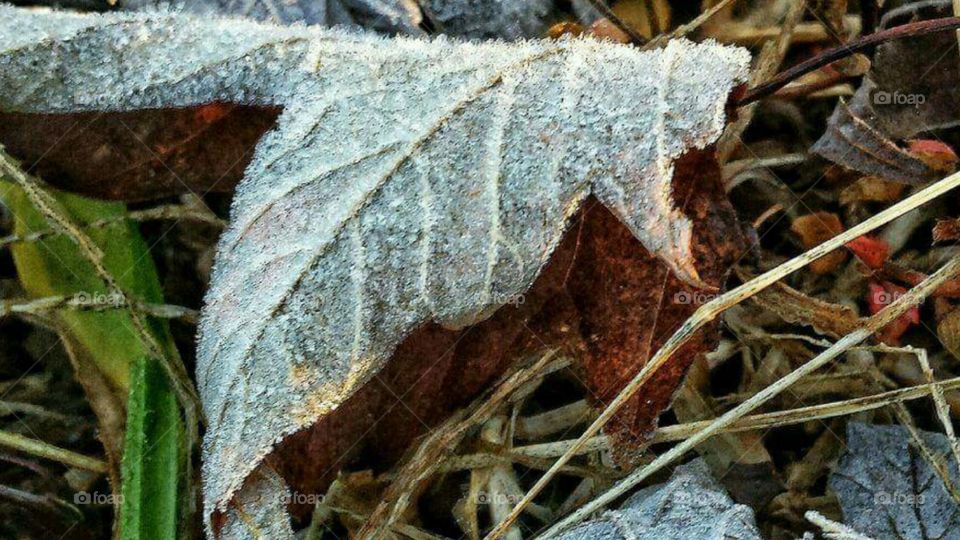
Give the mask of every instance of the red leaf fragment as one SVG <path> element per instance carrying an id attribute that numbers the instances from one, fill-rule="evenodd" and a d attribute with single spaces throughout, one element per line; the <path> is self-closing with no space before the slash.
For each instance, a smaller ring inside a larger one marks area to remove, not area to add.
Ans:
<path id="1" fill-rule="evenodd" d="M 908 292 L 906 288 L 887 281 L 871 281 L 868 285 L 867 303 L 869 312 L 872 316 Z M 878 338 L 884 343 L 891 345 L 898 345 L 900 337 L 912 326 L 919 324 L 920 320 L 919 306 L 913 306 L 905 313 L 879 331 Z"/>
<path id="2" fill-rule="evenodd" d="M 890 252 L 890 248 L 886 241 L 869 236 L 863 235 L 847 243 L 846 247 L 850 249 L 858 259 L 866 265 L 870 270 L 878 270 L 882 268 L 889 257 Z"/>
<path id="3" fill-rule="evenodd" d="M 952 148 L 942 141 L 925 139 L 915 139 L 907 141 L 909 152 L 925 163 L 928 167 L 937 172 L 943 174 L 948 174 L 954 172 L 956 168 L 958 157 Z"/>

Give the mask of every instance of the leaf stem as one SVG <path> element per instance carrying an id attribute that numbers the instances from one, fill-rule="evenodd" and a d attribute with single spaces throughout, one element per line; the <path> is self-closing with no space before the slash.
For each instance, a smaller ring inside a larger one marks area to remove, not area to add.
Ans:
<path id="1" fill-rule="evenodd" d="M 736 103 L 738 107 L 743 106 L 768 96 L 772 94 L 790 82 L 803 75 L 858 52 L 866 50 L 888 41 L 931 34 L 943 31 L 960 29 L 960 17 L 945 17 L 901 25 L 865 36 L 843 45 L 825 51 L 780 73 L 767 82 L 748 90 Z"/>

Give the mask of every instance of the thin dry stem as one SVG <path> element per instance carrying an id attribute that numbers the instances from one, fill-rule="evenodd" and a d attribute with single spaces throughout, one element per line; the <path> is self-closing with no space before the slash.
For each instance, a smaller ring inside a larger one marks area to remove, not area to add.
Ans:
<path id="1" fill-rule="evenodd" d="M 140 210 L 131 211 L 122 216 L 101 219 L 82 226 L 84 230 L 97 229 L 127 221 L 142 222 L 165 220 L 183 220 L 194 221 L 211 225 L 221 228 L 225 227 L 225 222 L 207 209 L 199 209 L 191 205 L 177 204 L 171 204 Z M 0 238 L 0 248 L 23 242 L 34 242 L 60 235 L 63 231 L 51 228 L 22 235 L 13 234 Z"/>
<path id="2" fill-rule="evenodd" d="M 742 22 L 730 22 L 711 30 L 709 36 L 721 42 L 735 44 L 750 47 L 755 46 L 758 42 L 778 38 L 780 31 L 780 27 L 774 25 L 758 27 Z M 802 22 L 795 27 L 793 42 L 799 44 L 821 43 L 833 40 L 833 36 L 818 22 Z M 847 15 L 844 19 L 845 27 L 849 29 L 851 35 L 858 35 L 861 30 L 860 18 L 856 15 Z"/>
<path id="3" fill-rule="evenodd" d="M 805 0 L 794 0 L 788 11 L 780 28 L 780 32 L 775 42 L 767 43 L 762 50 L 757 60 L 757 64 L 751 76 L 750 87 L 756 87 L 760 86 L 775 75 L 786 54 L 792 41 L 793 33 L 800 21 L 804 12 Z M 752 121 L 756 108 L 756 103 L 741 108 L 735 122 L 729 124 L 717 144 L 717 155 L 720 163 L 725 163 L 733 152 L 741 142 L 740 137 Z"/>
<path id="4" fill-rule="evenodd" d="M 472 427 L 483 423 L 507 403 L 516 390 L 520 389 L 532 381 L 537 381 L 560 366 L 570 365 L 567 358 L 556 359 L 556 350 L 550 350 L 531 366 L 519 369 L 508 376 L 489 393 L 474 401 L 470 408 L 458 413 L 430 434 L 424 442 L 420 444 L 412 458 L 401 469 L 383 497 L 383 501 L 375 509 L 357 536 L 358 540 L 380 538 L 402 515 L 420 482 L 434 473 L 443 462 L 443 458 L 465 435 Z"/>
<path id="5" fill-rule="evenodd" d="M 825 537 L 832 540 L 874 540 L 843 524 L 833 521 L 814 510 L 810 510 L 804 514 L 807 520 L 820 528 L 823 532 Z"/>
<path id="6" fill-rule="evenodd" d="M 930 386 L 930 393 L 933 399 L 937 415 L 944 429 L 945 434 L 948 439 L 950 447 L 955 462 L 960 472 L 960 441 L 957 439 L 950 414 L 950 408 L 945 397 L 944 388 L 942 383 L 936 381 L 932 368 L 929 362 L 926 350 L 922 349 L 914 349 L 926 379 Z"/>
<path id="7" fill-rule="evenodd" d="M 722 0 L 702 13 L 692 21 L 679 27 L 667 34 L 663 34 L 658 36 L 643 46 L 641 50 L 649 50 L 663 46 L 670 40 L 685 36 L 701 26 L 722 10 L 732 4 L 736 0 Z"/>
<path id="8" fill-rule="evenodd" d="M 196 310 L 176 305 L 145 303 L 132 298 L 122 299 L 108 296 L 86 299 L 76 297 L 52 296 L 42 298 L 27 300 L 12 299 L 8 300 L 0 300 L 0 318 L 10 315 L 30 315 L 39 316 L 56 310 L 97 311 L 116 309 L 135 309 L 152 317 L 170 319 L 181 319 L 192 324 L 196 324 L 199 316 Z"/>
<path id="9" fill-rule="evenodd" d="M 929 385 L 917 385 L 886 392 L 846 400 L 748 416 L 739 419 L 722 430 L 721 433 L 757 430 L 762 430 L 847 415 L 881 408 L 892 404 L 924 398 L 930 394 Z M 649 442 L 653 444 L 682 441 L 709 427 L 713 419 L 666 426 L 658 429 Z M 561 456 L 574 444 L 576 440 L 565 440 L 553 442 L 527 445 L 514 448 L 511 453 L 515 455 L 519 454 L 533 458 L 548 458 Z M 610 448 L 607 437 L 601 435 L 590 439 L 580 450 L 581 454 Z M 938 385 L 944 390 L 960 389 L 960 377 L 939 381 Z M 854 346 L 851 350 L 861 349 Z"/>
<path id="10" fill-rule="evenodd" d="M 919 448 L 921 456 L 931 467 L 935 473 L 940 479 L 945 489 L 957 505 L 960 505 L 960 493 L 953 481 L 949 478 L 949 473 L 943 463 L 942 459 L 929 446 L 920 433 L 912 416 L 909 411 L 903 403 L 895 403 L 892 408 L 900 423 L 907 429 L 915 445 Z"/>
<path id="11" fill-rule="evenodd" d="M 108 469 L 107 464 L 99 459 L 93 458 L 51 445 L 43 441 L 33 439 L 14 433 L 0 431 L 0 446 L 9 448 L 35 456 L 55 461 L 71 467 L 98 473 L 106 473 Z"/>

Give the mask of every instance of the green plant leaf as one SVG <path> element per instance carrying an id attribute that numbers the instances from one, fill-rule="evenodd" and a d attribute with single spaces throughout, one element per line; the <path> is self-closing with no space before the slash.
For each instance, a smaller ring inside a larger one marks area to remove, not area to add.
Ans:
<path id="1" fill-rule="evenodd" d="M 177 538 L 178 525 L 178 498 L 184 481 L 182 464 L 186 458 L 183 434 L 184 428 L 175 396 L 169 387 L 169 382 L 158 363 L 145 356 L 134 363 L 131 375 L 131 389 L 128 403 L 127 432 L 122 463 L 122 477 L 121 538 L 125 540 Z"/>
<path id="2" fill-rule="evenodd" d="M 121 306 L 102 310 L 61 309 L 46 320 L 60 335 L 71 356 L 78 377 L 99 420 L 102 438 L 111 467 L 111 483 L 120 489 L 123 501 L 119 512 L 121 539 L 177 538 L 177 528 L 190 497 L 184 496 L 189 466 L 186 433 L 175 395 L 160 364 L 149 356 L 149 350 L 135 331 L 129 311 Z M 104 253 L 103 265 L 127 294 L 144 302 L 159 303 L 163 301 L 159 279 L 145 242 L 135 224 L 123 218 L 127 211 L 125 204 L 101 201 L 55 191 L 56 211 L 74 221 Z M 74 242 L 65 235 L 52 234 L 35 241 L 16 243 L 10 247 L 22 286 L 30 298 L 65 296 L 81 302 L 110 303 L 112 294 Z M 4 180 L 0 184 L 0 199 L 12 212 L 15 222 L 14 233 L 20 235 L 50 230 L 51 224 L 31 203 L 25 191 L 19 185 Z M 148 330 L 171 359 L 178 354 L 166 321 L 147 317 Z"/>

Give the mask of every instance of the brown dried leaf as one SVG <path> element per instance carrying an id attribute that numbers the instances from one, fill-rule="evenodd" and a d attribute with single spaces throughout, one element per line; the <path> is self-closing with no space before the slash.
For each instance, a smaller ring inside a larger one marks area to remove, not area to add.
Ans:
<path id="1" fill-rule="evenodd" d="M 891 202 L 899 200 L 902 193 L 905 187 L 904 184 L 887 181 L 882 178 L 875 176 L 866 176 L 859 179 L 852 184 L 842 189 L 839 196 L 839 201 L 841 205 L 848 206 L 855 203 L 876 202 Z"/>
<path id="2" fill-rule="evenodd" d="M 941 342 L 948 351 L 956 358 L 960 359 L 960 309 L 954 308 L 943 315 L 937 323 L 937 333 Z"/>
<path id="3" fill-rule="evenodd" d="M 935 243 L 940 243 L 960 240 L 960 218 L 948 219 L 938 220 L 938 221 L 933 230 L 933 239 Z"/>
<path id="4" fill-rule="evenodd" d="M 863 322 L 853 309 L 843 305 L 829 302 L 809 296 L 782 283 L 778 283 L 752 297 L 751 301 L 763 308 L 774 313 L 788 323 L 805 325 L 814 328 L 818 333 L 837 338 L 842 337 L 861 327 Z M 740 279 L 745 281 L 752 278 L 751 274 L 741 269 L 737 272 Z"/>
<path id="5" fill-rule="evenodd" d="M 827 131 L 813 147 L 813 151 L 837 163 L 861 172 L 908 184 L 924 183 L 940 175 L 921 159 L 900 147 L 894 142 L 912 138 L 917 134 L 955 125 L 960 121 L 960 63 L 955 32 L 941 32 L 887 42 L 877 47 L 871 70 L 849 103 L 840 102 L 830 119 Z M 910 4 L 890 11 L 881 21 L 881 29 L 888 28 L 917 20 L 952 16 L 950 1 L 936 1 Z"/>
<path id="6" fill-rule="evenodd" d="M 37 113 L 6 112 L 0 108 L 0 139 L 10 153 L 15 155 L 51 184 L 67 190 L 101 198 L 131 201 L 145 200 L 183 193 L 231 192 L 239 181 L 252 156 L 256 143 L 275 123 L 280 112 L 278 108 L 246 106 L 218 103 L 189 108 L 143 110 L 127 112 Z"/>
<path id="7" fill-rule="evenodd" d="M 846 229 L 836 214 L 821 211 L 796 218 L 791 225 L 791 230 L 800 237 L 803 248 L 808 250 L 841 233 Z M 819 274 L 830 273 L 846 260 L 847 254 L 845 250 L 838 249 L 816 260 L 809 265 L 812 272 Z"/>

